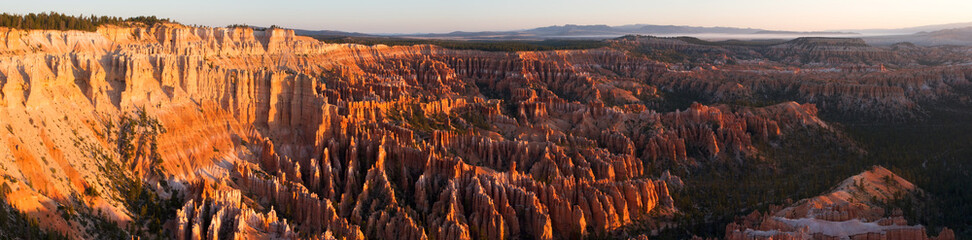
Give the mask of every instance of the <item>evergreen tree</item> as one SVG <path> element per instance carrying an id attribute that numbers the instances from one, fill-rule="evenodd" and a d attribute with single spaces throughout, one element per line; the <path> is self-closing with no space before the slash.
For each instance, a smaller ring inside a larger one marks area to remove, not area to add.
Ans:
<path id="1" fill-rule="evenodd" d="M 100 26 L 105 25 L 111 25 L 131 27 L 132 26 L 151 26 L 161 23 L 175 23 L 169 19 L 152 16 L 141 16 L 124 19 L 119 17 L 97 16 L 93 15 L 87 16 L 82 15 L 74 16 L 53 12 L 46 13 L 31 13 L 23 15 L 4 13 L 0 14 L 0 27 L 5 27 L 29 30 L 33 29 L 52 30 L 71 30 L 94 31 Z"/>

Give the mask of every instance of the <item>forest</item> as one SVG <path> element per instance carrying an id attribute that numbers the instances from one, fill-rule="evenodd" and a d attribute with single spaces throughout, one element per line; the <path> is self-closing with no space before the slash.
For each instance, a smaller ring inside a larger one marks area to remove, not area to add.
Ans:
<path id="1" fill-rule="evenodd" d="M 686 239 L 694 236 L 709 237 L 723 236 L 727 224 L 755 210 L 766 212 L 771 205 L 786 206 L 795 201 L 826 193 L 846 178 L 861 172 L 875 165 L 883 166 L 922 189 L 930 196 L 917 206 L 907 201 L 889 203 L 892 207 L 902 209 L 909 223 L 925 225 L 931 233 L 938 233 L 944 226 L 953 229 L 960 240 L 972 237 L 969 226 L 972 206 L 963 201 L 972 198 L 972 167 L 967 164 L 972 155 L 972 126 L 966 123 L 972 118 L 972 107 L 954 103 L 926 102 L 927 115 L 922 118 L 903 122 L 867 121 L 834 114 L 823 114 L 823 119 L 843 133 L 835 136 L 806 130 L 793 132 L 775 148 L 762 143 L 758 147 L 770 161 L 757 163 L 744 167 L 721 165 L 677 172 L 685 181 L 686 188 L 671 192 L 680 212 L 675 219 L 679 227 L 663 231 L 658 239 Z"/>
<path id="2" fill-rule="evenodd" d="M 73 16 L 55 12 L 50 12 L 46 13 L 31 13 L 24 15 L 5 13 L 0 14 L 0 27 L 14 28 L 28 30 L 69 30 L 96 31 L 99 26 L 106 25 L 126 26 L 143 25 L 151 26 L 160 23 L 169 23 L 174 22 L 167 18 L 159 18 L 155 16 L 141 16 L 125 18 L 110 16 L 97 16 L 93 15 L 87 16 L 81 15 Z"/>

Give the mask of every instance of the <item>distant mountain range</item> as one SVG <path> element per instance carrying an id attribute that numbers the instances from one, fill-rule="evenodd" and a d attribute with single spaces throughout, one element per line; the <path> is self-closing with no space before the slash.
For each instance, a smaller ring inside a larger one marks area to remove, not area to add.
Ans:
<path id="1" fill-rule="evenodd" d="M 723 35 L 729 36 L 734 35 L 795 35 L 822 36 L 859 35 L 852 32 L 811 32 L 777 31 L 762 29 L 726 27 L 706 27 L 638 24 L 618 26 L 598 25 L 569 25 L 549 26 L 523 30 L 505 31 L 470 32 L 460 32 L 425 34 L 405 34 L 396 36 L 403 37 L 450 39 L 469 40 L 532 40 L 558 38 L 585 39 L 597 39 L 612 38 L 627 35 L 644 35 L 667 36 L 694 35 L 710 35 L 714 36 Z"/>
<path id="2" fill-rule="evenodd" d="M 965 27 L 961 28 L 957 28 L 945 29 L 928 32 L 920 32 L 912 34 L 898 35 L 875 36 L 863 38 L 867 43 L 873 45 L 888 45 L 905 42 L 921 45 L 929 46 L 936 45 L 958 45 L 967 46 L 972 45 L 972 27 Z"/>
<path id="3" fill-rule="evenodd" d="M 542 27 L 522 30 L 500 31 L 486 31 L 474 32 L 458 31 L 446 33 L 398 34 L 371 34 L 324 30 L 296 30 L 296 34 L 303 35 L 342 37 L 382 37 L 469 40 L 533 40 L 556 39 L 591 39 L 596 40 L 614 38 L 626 35 L 679 36 L 688 36 L 711 40 L 742 39 L 788 39 L 811 36 L 822 37 L 845 37 L 862 38 L 870 44 L 888 45 L 900 42 L 909 42 L 921 45 L 972 45 L 972 22 L 932 25 L 893 29 L 868 29 L 821 31 L 792 31 L 729 27 L 712 27 L 636 24 L 616 26 L 600 25 L 575 25 L 571 24 Z"/>
<path id="4" fill-rule="evenodd" d="M 848 31 L 861 33 L 867 35 L 907 35 L 919 33 L 924 32 L 932 32 L 941 30 L 961 28 L 972 27 L 972 22 L 966 22 L 964 23 L 954 23 L 944 24 L 928 25 L 913 27 L 902 28 L 892 29 L 865 29 L 843 30 L 841 31 Z"/>

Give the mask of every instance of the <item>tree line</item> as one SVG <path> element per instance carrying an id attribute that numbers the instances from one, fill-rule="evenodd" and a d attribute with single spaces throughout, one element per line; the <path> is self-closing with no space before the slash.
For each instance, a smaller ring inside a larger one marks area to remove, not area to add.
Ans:
<path id="1" fill-rule="evenodd" d="M 281 27 L 277 25 L 272 25 L 269 27 L 262 27 L 254 26 L 246 24 L 231 24 L 226 26 L 226 28 L 250 28 L 257 31 L 264 31 L 268 29 L 279 29 L 283 27 Z"/>
<path id="2" fill-rule="evenodd" d="M 24 15 L 5 13 L 0 14 L 0 27 L 14 28 L 28 30 L 36 29 L 41 30 L 71 30 L 96 31 L 99 26 L 104 25 L 129 26 L 140 25 L 146 25 L 151 26 L 160 23 L 173 23 L 175 22 L 167 18 L 161 18 L 154 16 L 141 16 L 125 18 L 110 16 L 97 16 L 93 15 L 87 16 L 81 15 L 73 16 L 55 12 L 49 12 L 47 13 L 31 13 Z"/>

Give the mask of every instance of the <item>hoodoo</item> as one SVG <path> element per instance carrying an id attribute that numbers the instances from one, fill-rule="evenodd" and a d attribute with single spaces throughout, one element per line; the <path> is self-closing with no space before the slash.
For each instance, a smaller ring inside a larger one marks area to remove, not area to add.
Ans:
<path id="1" fill-rule="evenodd" d="M 827 193 L 780 207 L 765 207 L 812 190 L 815 195 L 830 174 L 795 184 L 776 179 L 784 175 L 800 176 L 804 166 L 832 167 L 845 159 L 860 160 L 869 152 L 844 131 L 850 127 L 830 119 L 901 121 L 928 119 L 927 103 L 951 102 L 968 105 L 972 68 L 967 64 L 927 65 L 931 58 L 941 63 L 972 62 L 965 49 L 945 48 L 939 57 L 911 48 L 872 47 L 860 39 L 802 38 L 768 44 L 718 44 L 697 39 L 629 36 L 608 40 L 594 48 L 541 51 L 486 51 L 425 45 L 396 46 L 330 43 L 280 28 L 201 27 L 161 22 L 102 25 L 89 31 L 0 29 L 0 232 L 0 238 L 18 238 L 15 229 L 37 229 L 72 239 L 174 238 L 179 239 L 555 239 L 654 237 L 672 228 L 701 229 L 713 224 L 728 239 L 955 239 L 953 230 L 910 224 L 902 210 L 888 207 L 891 202 L 925 196 L 924 190 L 879 166 L 846 180 Z M 23 227 L 7 227 L 7 219 L 26 219 Z M 759 184 L 780 188 L 769 190 L 752 187 Z"/>

